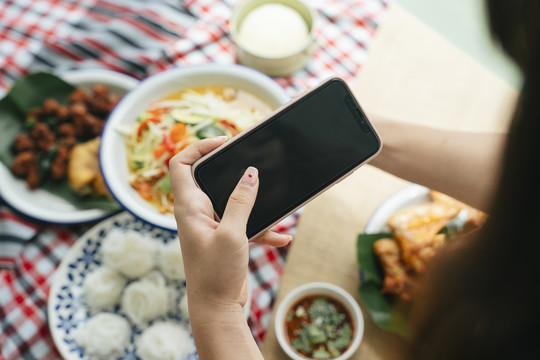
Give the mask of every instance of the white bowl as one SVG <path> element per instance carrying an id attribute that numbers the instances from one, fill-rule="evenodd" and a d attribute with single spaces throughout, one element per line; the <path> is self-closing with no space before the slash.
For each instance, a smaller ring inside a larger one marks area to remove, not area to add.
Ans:
<path id="1" fill-rule="evenodd" d="M 64 224 L 77 224 L 96 221 L 110 215 L 114 211 L 95 208 L 81 209 L 65 199 L 40 188 L 33 190 L 29 190 L 25 181 L 14 176 L 9 169 L 0 163 L 0 196 L 14 209 L 31 218 L 49 223 Z M 64 72 L 56 75 L 75 87 L 90 91 L 96 83 L 107 85 L 111 93 L 117 95 L 123 95 L 138 84 L 138 80 L 127 75 L 109 70 L 96 68 L 89 68 Z"/>
<path id="2" fill-rule="evenodd" d="M 325 295 L 336 299 L 346 307 L 352 317 L 354 333 L 351 344 L 347 350 L 335 360 L 342 360 L 349 359 L 357 350 L 363 337 L 364 329 L 364 319 L 359 306 L 355 299 L 346 291 L 340 287 L 329 283 L 319 282 L 312 282 L 300 286 L 291 291 L 283 300 L 279 306 L 275 318 L 275 331 L 277 339 L 281 347 L 290 358 L 296 360 L 304 360 L 310 359 L 300 354 L 293 348 L 288 339 L 285 328 L 286 324 L 285 319 L 288 311 L 297 301 L 306 296 L 313 295 Z"/>
<path id="3" fill-rule="evenodd" d="M 316 15 L 315 11 L 302 1 L 298 0 L 248 0 L 250 1 L 241 2 L 236 6 L 233 12 L 230 23 L 230 32 L 238 61 L 243 64 L 263 72 L 271 76 L 285 76 L 293 73 L 304 67 L 311 58 L 318 46 L 315 36 L 315 23 Z M 306 23 L 309 32 L 304 44 L 290 53 L 277 57 L 266 57 L 255 54 L 241 44 L 239 40 L 238 32 L 245 17 L 254 9 L 268 3 L 278 3 L 289 7 L 298 12 Z"/>
<path id="4" fill-rule="evenodd" d="M 100 163 L 105 181 L 111 193 L 123 207 L 134 215 L 156 226 L 170 230 L 176 231 L 176 222 L 172 214 L 162 214 L 151 204 L 142 198 L 128 183 L 129 172 L 127 162 L 125 139 L 117 130 L 121 126 L 133 126 L 138 115 L 142 112 L 153 102 L 163 98 L 186 87 L 209 85 L 221 85 L 237 87 L 247 91 L 257 96 L 268 104 L 272 109 L 276 109 L 289 100 L 289 96 L 279 84 L 267 76 L 255 70 L 239 65 L 229 65 L 208 64 L 196 66 L 191 66 L 170 69 L 156 74 L 146 79 L 124 97 L 115 108 L 109 117 L 104 129 L 100 146 Z"/>

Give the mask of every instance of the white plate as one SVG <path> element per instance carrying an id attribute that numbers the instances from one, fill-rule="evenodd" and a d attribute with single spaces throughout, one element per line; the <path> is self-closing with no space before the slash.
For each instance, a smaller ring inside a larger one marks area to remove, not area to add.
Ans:
<path id="1" fill-rule="evenodd" d="M 0 195 L 11 207 L 25 215 L 38 220 L 51 223 L 66 224 L 75 224 L 95 221 L 112 214 L 111 210 L 95 209 L 81 209 L 62 198 L 42 189 L 30 190 L 24 181 L 13 176 L 11 171 L 0 162 Z M 67 82 L 82 89 L 90 90 L 94 84 L 105 84 L 109 86 L 111 93 L 122 95 L 138 84 L 138 80 L 123 74 L 103 69 L 86 69 L 67 72 L 59 75 Z"/>
<path id="2" fill-rule="evenodd" d="M 173 215 L 168 213 L 164 214 L 160 213 L 157 208 L 141 197 L 129 184 L 128 179 L 129 171 L 127 161 L 125 138 L 118 132 L 118 128 L 132 128 L 139 114 L 143 112 L 151 103 L 184 88 L 205 85 L 221 85 L 241 88 L 257 96 L 269 105 L 272 109 L 276 109 L 288 101 L 289 97 L 281 86 L 271 78 L 257 71 L 243 66 L 232 65 L 206 64 L 202 65 L 174 68 L 158 73 L 144 80 L 135 89 L 122 99 L 112 113 L 104 129 L 100 146 L 100 164 L 105 181 L 110 191 L 117 201 L 127 210 L 136 216 L 154 225 L 170 230 L 176 230 L 176 222 Z"/>
<path id="3" fill-rule="evenodd" d="M 110 231 L 116 228 L 124 230 L 136 231 L 159 242 L 167 243 L 171 241 L 178 241 L 177 233 L 154 227 L 126 212 L 122 212 L 99 223 L 82 235 L 63 258 L 58 268 L 55 272 L 48 299 L 48 317 L 49 327 L 54 341 L 63 358 L 67 360 L 80 359 L 89 359 L 74 340 L 76 332 L 90 318 L 91 314 L 82 300 L 82 284 L 86 275 L 101 265 L 102 256 L 99 250 L 102 241 Z M 135 342 L 142 332 L 133 326 L 130 342 L 126 349 L 124 358 L 135 359 Z M 187 327 L 190 320 L 185 319 L 177 312 L 169 313 L 165 318 L 178 322 Z M 246 319 L 250 311 L 251 291 L 250 283 L 248 280 L 248 300 L 244 309 Z M 185 284 L 176 286 L 182 295 L 185 294 Z M 187 360 L 193 360 L 198 359 L 196 353 L 188 356 Z M 165 320 L 163 316 L 149 322 Z M 113 312 L 121 313 L 117 307 Z"/>
<path id="4" fill-rule="evenodd" d="M 428 188 L 415 184 L 411 184 L 393 194 L 384 201 L 375 211 L 370 218 L 365 228 L 364 232 L 368 234 L 384 233 L 391 231 L 386 224 L 388 219 L 399 210 L 411 206 L 416 205 L 430 201 L 429 190 Z"/>

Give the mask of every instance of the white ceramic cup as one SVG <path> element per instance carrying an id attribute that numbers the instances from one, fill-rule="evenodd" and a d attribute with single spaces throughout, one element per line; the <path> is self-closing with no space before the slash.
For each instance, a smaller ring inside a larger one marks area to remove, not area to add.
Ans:
<path id="1" fill-rule="evenodd" d="M 315 26 L 316 16 L 313 10 L 300 0 L 249 0 L 239 4 L 234 9 L 230 23 L 230 32 L 235 48 L 238 61 L 243 64 L 275 77 L 289 75 L 304 67 L 311 57 L 317 48 L 317 44 L 315 36 Z M 304 19 L 308 28 L 308 35 L 303 45 L 288 54 L 277 57 L 265 57 L 254 54 L 244 47 L 239 41 L 238 31 L 245 17 L 254 9 L 268 3 L 275 3 L 287 6 L 298 12 L 300 16 Z"/>

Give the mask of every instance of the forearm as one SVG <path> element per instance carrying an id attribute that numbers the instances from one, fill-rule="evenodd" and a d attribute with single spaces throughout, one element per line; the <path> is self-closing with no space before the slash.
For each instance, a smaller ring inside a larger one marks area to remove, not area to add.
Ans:
<path id="1" fill-rule="evenodd" d="M 218 304 L 206 304 L 190 298 L 189 301 L 191 325 L 198 353 L 199 359 L 204 360 L 215 360 L 213 359 L 226 360 L 230 359 L 239 360 L 244 359 L 248 360 L 263 359 L 259 349 L 250 331 L 241 306 L 222 306 Z"/>
<path id="2" fill-rule="evenodd" d="M 481 210 L 487 210 L 491 201 L 498 180 L 501 155 L 505 141 L 505 135 L 492 133 L 473 133 L 448 131 L 393 121 L 375 117 L 371 117 L 383 140 L 383 149 L 380 154 L 371 164 L 398 177 L 445 193 Z"/>

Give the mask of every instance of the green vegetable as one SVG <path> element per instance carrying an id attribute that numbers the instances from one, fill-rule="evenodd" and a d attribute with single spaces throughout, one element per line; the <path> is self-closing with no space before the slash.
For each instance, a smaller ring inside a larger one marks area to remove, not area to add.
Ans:
<path id="1" fill-rule="evenodd" d="M 143 161 L 137 160 L 132 160 L 132 169 L 138 169 L 142 168 L 143 164 Z"/>
<path id="2" fill-rule="evenodd" d="M 294 339 L 292 344 L 295 349 L 300 352 L 302 351 L 306 353 L 308 353 L 312 351 L 312 349 L 311 344 L 306 332 L 302 331 L 299 336 L 298 338 Z"/>
<path id="3" fill-rule="evenodd" d="M 152 117 L 152 114 L 148 112 L 145 111 L 138 115 L 137 120 L 137 122 L 143 122 L 143 121 Z"/>
<path id="4" fill-rule="evenodd" d="M 320 360 L 326 359 L 330 359 L 331 355 L 327 352 L 323 346 L 322 346 L 315 350 L 312 355 L 313 359 L 322 359 Z"/>
<path id="5" fill-rule="evenodd" d="M 322 297 L 318 297 L 314 299 L 313 304 L 311 309 L 323 307 L 328 305 L 329 303 L 327 298 Z"/>
<path id="6" fill-rule="evenodd" d="M 352 339 L 352 330 L 349 324 L 347 323 L 337 330 L 337 338 L 333 341 L 332 342 L 332 346 L 339 350 L 346 348 L 350 343 Z"/>
<path id="7" fill-rule="evenodd" d="M 175 121 L 184 123 L 190 125 L 195 125 L 199 123 L 209 117 L 205 116 L 191 113 L 189 113 L 180 109 L 175 109 L 170 112 L 170 115 Z"/>
<path id="8" fill-rule="evenodd" d="M 337 329 L 335 325 L 330 324 L 326 324 L 324 327 L 326 333 L 328 337 L 329 338 L 331 339 L 336 338 L 337 334 Z"/>
<path id="9" fill-rule="evenodd" d="M 336 348 L 332 342 L 329 342 L 327 345 L 328 350 L 330 353 L 332 357 L 336 358 L 341 355 L 341 352 Z"/>
<path id="10" fill-rule="evenodd" d="M 172 192 L 172 189 L 170 181 L 170 175 L 168 172 L 167 174 L 162 180 L 160 186 L 160 188 L 163 192 L 168 193 Z"/>
<path id="11" fill-rule="evenodd" d="M 316 344 L 321 344 L 327 341 L 327 337 L 324 330 L 314 323 L 312 323 L 308 325 L 301 331 L 305 332 L 311 343 Z"/>
<path id="12" fill-rule="evenodd" d="M 204 139 L 218 136 L 222 136 L 226 135 L 224 131 L 220 128 L 214 125 L 209 125 L 205 127 L 204 127 L 197 131 L 196 136 L 201 139 Z"/>

